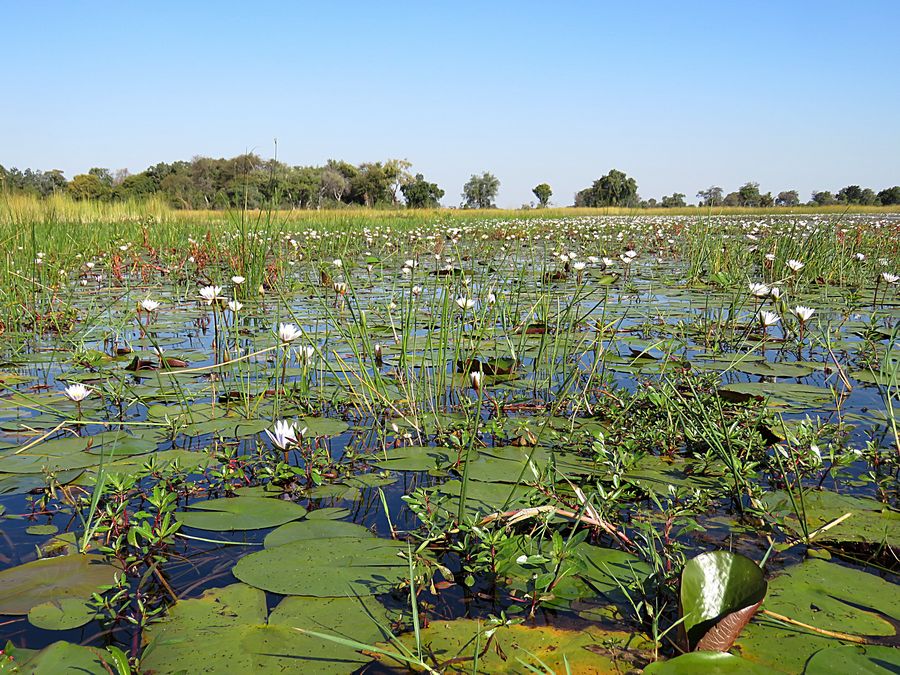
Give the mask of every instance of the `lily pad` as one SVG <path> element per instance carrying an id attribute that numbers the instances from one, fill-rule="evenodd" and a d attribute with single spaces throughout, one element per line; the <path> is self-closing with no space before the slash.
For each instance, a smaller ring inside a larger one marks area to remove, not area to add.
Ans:
<path id="1" fill-rule="evenodd" d="M 118 569 L 106 563 L 102 556 L 75 554 L 37 560 L 0 571 L 0 614 L 25 615 L 36 605 L 68 598 L 87 599 L 102 586 L 113 584 Z"/>
<path id="2" fill-rule="evenodd" d="M 478 653 L 478 673 L 513 673 L 536 672 L 616 674 L 644 666 L 651 658 L 651 643 L 639 636 L 620 631 L 608 631 L 592 626 L 584 630 L 566 630 L 549 626 L 527 627 L 520 625 L 504 626 L 494 630 L 490 648 L 485 650 L 488 638 L 486 631 L 490 629 L 484 622 L 471 619 L 459 619 L 452 621 L 433 621 L 421 632 L 420 639 L 429 664 L 442 673 L 470 673 L 474 671 L 475 658 Z M 398 639 L 415 654 L 415 636 L 410 632 Z M 379 656 L 382 663 L 400 670 L 402 665 L 386 656 Z M 397 651 L 397 647 L 389 644 L 378 645 L 387 651 Z"/>
<path id="3" fill-rule="evenodd" d="M 732 673 L 752 675 L 770 675 L 772 670 L 757 665 L 752 662 L 725 652 L 707 651 L 697 651 L 688 653 L 666 661 L 658 661 L 649 665 L 642 672 L 646 675 L 696 675 L 701 673 L 705 675 L 728 675 Z"/>
<path id="4" fill-rule="evenodd" d="M 900 591 L 897 586 L 875 575 L 821 560 L 810 559 L 788 568 L 780 575 L 769 581 L 769 591 L 763 607 L 768 610 L 820 629 L 865 636 L 896 636 L 893 622 L 900 621 Z M 786 672 L 802 672 L 807 661 L 816 651 L 838 645 L 835 639 L 813 633 L 758 615 L 737 640 L 736 646 L 743 657 L 776 670 Z"/>
<path id="5" fill-rule="evenodd" d="M 267 616 L 265 592 L 243 584 L 234 584 L 225 588 L 208 590 L 200 598 L 178 601 L 164 620 L 149 626 L 144 633 L 148 641 L 141 664 L 147 670 L 160 673 L 186 672 L 191 673 L 257 673 L 314 672 L 326 675 L 353 672 L 372 659 L 355 650 L 296 630 L 302 628 L 368 644 L 386 638 L 378 626 L 388 624 L 387 611 L 373 598 L 286 598 Z"/>
<path id="6" fill-rule="evenodd" d="M 100 649 L 82 646 L 63 641 L 59 641 L 48 646 L 31 656 L 20 665 L 19 672 L 31 675 L 57 674 L 86 675 L 108 675 L 112 672 L 116 672 L 113 660 Z"/>
<path id="7" fill-rule="evenodd" d="M 823 649 L 813 655 L 806 665 L 805 673 L 812 675 L 846 675 L 852 673 L 864 673 L 868 675 L 894 675 L 900 671 L 900 650 L 892 647 L 854 644 Z"/>
<path id="8" fill-rule="evenodd" d="M 811 533 L 848 513 L 853 514 L 841 523 L 822 532 L 814 537 L 815 542 L 860 543 L 876 546 L 886 544 L 892 548 L 900 548 L 900 513 L 875 500 L 845 495 L 823 490 L 806 492 L 803 501 L 807 529 Z M 766 496 L 765 501 L 770 511 L 775 515 L 784 514 L 786 526 L 799 536 L 803 535 L 802 526 L 785 492 L 776 492 Z"/>
<path id="9" fill-rule="evenodd" d="M 74 598 L 62 598 L 62 599 L 44 603 L 32 607 L 28 614 L 28 621 L 36 627 L 48 630 L 67 630 L 77 628 L 86 624 L 96 618 L 96 611 L 85 600 Z"/>
<path id="10" fill-rule="evenodd" d="M 368 537 L 332 537 L 297 540 L 247 555 L 239 560 L 232 571 L 236 578 L 254 587 L 284 595 L 303 595 L 321 597 L 342 597 L 354 595 L 366 595 L 385 592 L 404 579 L 408 572 L 407 562 L 398 555 L 408 547 L 404 542 Z"/>
<path id="11" fill-rule="evenodd" d="M 306 513 L 306 509 L 295 503 L 274 498 L 254 497 L 237 497 L 216 499 L 193 503 L 188 507 L 193 510 L 178 513 L 177 517 L 183 526 L 206 530 L 222 531 L 251 530 L 275 527 L 303 517 Z"/>

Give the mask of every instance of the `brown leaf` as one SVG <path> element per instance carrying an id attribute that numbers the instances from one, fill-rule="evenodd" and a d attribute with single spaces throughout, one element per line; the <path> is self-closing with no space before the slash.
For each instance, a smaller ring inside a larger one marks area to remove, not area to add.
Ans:
<path id="1" fill-rule="evenodd" d="M 742 630 L 757 611 L 763 601 L 761 600 L 755 604 L 728 614 L 721 618 L 698 642 L 695 651 L 718 651 L 725 652 L 730 649 Z"/>

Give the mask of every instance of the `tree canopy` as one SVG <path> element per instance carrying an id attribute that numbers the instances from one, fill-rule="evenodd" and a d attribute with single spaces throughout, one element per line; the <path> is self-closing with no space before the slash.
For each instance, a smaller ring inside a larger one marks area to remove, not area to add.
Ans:
<path id="1" fill-rule="evenodd" d="M 476 208 L 483 209 L 496 208 L 494 201 L 499 190 L 500 182 L 494 175 L 488 172 L 485 172 L 480 176 L 473 174 L 464 186 L 462 194 L 464 208 Z"/>

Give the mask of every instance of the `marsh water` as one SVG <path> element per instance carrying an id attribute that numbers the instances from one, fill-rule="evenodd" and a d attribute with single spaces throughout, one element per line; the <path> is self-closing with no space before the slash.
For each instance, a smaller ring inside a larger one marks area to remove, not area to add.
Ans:
<path id="1" fill-rule="evenodd" d="M 279 275 L 255 287 L 229 280 L 235 271 L 221 264 L 172 275 L 113 274 L 109 256 L 72 266 L 58 294 L 78 318 L 64 330 L 48 324 L 4 333 L 0 434 L 0 567 L 9 570 L 50 554 L 90 552 L 124 568 L 129 600 L 118 617 L 98 615 L 74 627 L 41 628 L 26 609 L 2 617 L 0 637 L 21 648 L 40 649 L 60 640 L 91 646 L 117 645 L 135 657 L 157 640 L 171 606 L 238 584 L 263 590 L 270 612 L 286 597 L 315 597 L 305 589 L 280 594 L 279 574 L 304 576 L 303 561 L 277 569 L 275 559 L 233 574 L 240 559 L 277 548 L 267 537 L 292 523 L 317 523 L 299 560 L 319 556 L 325 567 L 337 537 L 358 538 L 364 546 L 333 565 L 365 565 L 364 529 L 411 555 L 418 547 L 430 563 L 415 562 L 422 622 L 519 617 L 531 625 L 577 631 L 592 626 L 646 634 L 615 585 L 589 596 L 581 586 L 533 598 L 529 575 L 546 573 L 540 563 L 477 561 L 485 547 L 453 539 L 463 522 L 549 504 L 578 512 L 573 486 L 588 494 L 605 518 L 633 540 L 644 528 L 665 534 L 661 567 L 706 550 L 729 549 L 766 562 L 770 576 L 805 560 L 797 535 L 833 521 L 835 510 L 863 508 L 886 517 L 859 530 L 851 517 L 817 540 L 834 563 L 896 582 L 897 451 L 887 402 L 896 403 L 900 292 L 877 275 L 897 269 L 896 246 L 856 261 L 851 250 L 840 251 L 843 283 L 788 270 L 780 250 L 773 265 L 762 243 L 770 224 L 735 223 L 720 240 L 723 254 L 746 262 L 715 273 L 710 257 L 692 265 L 677 244 L 682 221 L 624 226 L 609 220 L 547 224 L 553 238 L 511 236 L 517 225 L 491 223 L 460 234 L 435 228 L 334 252 L 334 258 L 313 260 L 288 243 Z M 148 554 L 120 518 L 155 520 L 146 498 L 155 485 L 175 493 L 179 531 Z M 181 516 L 212 500 L 262 499 L 293 503 L 306 511 L 257 528 L 254 510 L 210 522 Z M 615 549 L 619 543 L 604 530 L 557 517 L 509 524 L 504 536 L 545 538 L 589 529 L 584 546 Z M 737 424 L 729 439 L 748 443 L 741 473 L 756 490 L 732 492 L 733 470 L 698 433 L 709 420 L 718 429 Z M 397 632 L 410 632 L 409 589 L 392 573 L 366 586 L 389 612 Z M 786 509 L 786 485 L 849 499 L 818 514 L 812 497 L 805 518 Z M 283 418 L 304 432 L 299 443 L 282 451 L 264 431 Z M 76 404 L 63 393 L 74 382 L 86 385 L 91 395 Z M 280 323 L 294 323 L 302 336 L 287 343 L 277 335 Z M 363 662 L 336 666 L 335 673 L 383 666 Z M 198 289 L 218 285 L 221 299 L 208 303 Z M 814 308 L 813 318 L 800 323 L 793 308 Z M 777 290 L 761 295 L 747 289 L 752 281 Z M 870 229 L 877 219 L 858 218 L 850 225 Z M 639 564 L 649 564 L 638 548 L 625 549 Z M 897 222 L 881 216 L 878 228 L 897 229 Z M 139 308 L 148 297 L 161 304 L 151 312 Z M 154 611 L 133 609 L 140 595 Z M 717 420 L 702 406 L 728 410 Z M 779 316 L 770 326 L 761 317 L 769 311 Z M 773 514 L 766 524 L 754 510 Z"/>

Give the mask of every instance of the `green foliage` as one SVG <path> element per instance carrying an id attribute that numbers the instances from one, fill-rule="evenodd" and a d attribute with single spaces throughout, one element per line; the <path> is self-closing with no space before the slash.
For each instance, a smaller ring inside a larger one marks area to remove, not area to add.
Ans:
<path id="1" fill-rule="evenodd" d="M 576 194 L 575 206 L 600 207 L 608 206 L 627 207 L 636 207 L 639 201 L 637 184 L 634 178 L 628 177 L 625 173 L 613 168 L 609 173 L 594 182 L 592 186 Z"/>
<path id="2" fill-rule="evenodd" d="M 426 181 L 421 173 L 418 173 L 412 181 L 402 185 L 400 189 L 405 199 L 408 208 L 436 208 L 440 205 L 439 201 L 445 194 L 444 190 L 438 187 L 437 184 Z"/>
<path id="3" fill-rule="evenodd" d="M 552 190 L 549 184 L 545 183 L 541 183 L 534 187 L 532 191 L 537 199 L 541 208 L 546 208 L 552 195 Z"/>
<path id="4" fill-rule="evenodd" d="M 466 208 L 475 208 L 484 209 L 495 208 L 494 200 L 499 190 L 500 181 L 489 172 L 485 172 L 480 176 L 473 174 L 464 186 L 462 196 L 464 200 L 462 205 Z"/>

